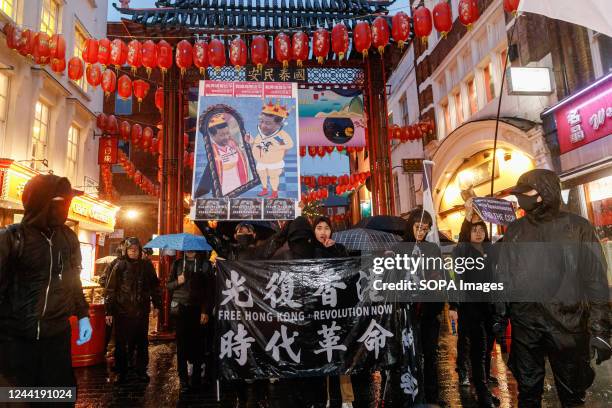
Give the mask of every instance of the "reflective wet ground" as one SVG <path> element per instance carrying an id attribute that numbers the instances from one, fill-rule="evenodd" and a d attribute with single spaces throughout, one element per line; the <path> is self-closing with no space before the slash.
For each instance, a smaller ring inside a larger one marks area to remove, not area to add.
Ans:
<path id="1" fill-rule="evenodd" d="M 109 374 L 104 366 L 75 369 L 79 385 L 77 407 L 212 407 L 231 406 L 231 402 L 226 400 L 223 404 L 216 402 L 216 391 L 214 385 L 201 392 L 180 395 L 177 376 L 174 344 L 170 342 L 151 344 L 149 372 L 152 381 L 147 385 L 133 381 L 123 386 L 114 386 L 109 380 Z M 442 400 L 450 407 L 476 407 L 473 390 L 459 388 L 457 376 L 454 370 L 454 363 L 456 356 L 456 336 L 446 335 L 441 339 L 440 360 L 440 389 Z M 586 407 L 612 407 L 612 362 L 609 361 L 595 368 L 597 374 L 594 385 L 589 390 Z M 492 392 L 500 398 L 503 408 L 516 406 L 516 383 L 507 369 L 498 350 L 494 358 L 492 372 L 499 380 L 499 386 L 492 388 Z M 374 406 L 367 400 L 369 383 L 361 381 L 354 381 L 356 399 L 354 408 L 369 408 Z M 561 407 L 557 401 L 553 379 L 549 371 L 546 379 L 543 407 Z M 331 408 L 340 407 L 340 401 L 332 401 Z M 287 408 L 299 408 L 288 403 Z M 223 395 L 228 394 L 221 390 Z"/>

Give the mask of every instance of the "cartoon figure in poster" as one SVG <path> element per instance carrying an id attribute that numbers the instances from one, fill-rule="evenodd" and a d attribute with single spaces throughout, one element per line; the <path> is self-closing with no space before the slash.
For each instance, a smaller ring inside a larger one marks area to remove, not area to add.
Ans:
<path id="1" fill-rule="evenodd" d="M 229 126 L 222 112 L 212 117 L 208 124 L 208 132 L 210 138 L 216 169 L 221 187 L 223 197 L 248 182 L 248 172 L 247 161 L 243 152 L 231 135 Z"/>
<path id="2" fill-rule="evenodd" d="M 261 197 L 278 198 L 278 190 L 281 176 L 285 167 L 284 159 L 286 151 L 293 148 L 294 142 L 291 136 L 283 129 L 285 122 L 289 115 L 288 109 L 278 103 L 269 102 L 265 104 L 259 117 L 258 128 L 259 133 L 255 139 L 249 136 L 247 138 L 250 142 L 252 147 L 253 155 L 257 164 L 256 168 L 262 184 L 262 191 L 257 195 Z"/>

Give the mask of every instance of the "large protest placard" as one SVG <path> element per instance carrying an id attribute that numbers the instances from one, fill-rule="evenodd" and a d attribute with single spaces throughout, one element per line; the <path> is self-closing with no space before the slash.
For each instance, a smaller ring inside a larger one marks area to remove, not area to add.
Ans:
<path id="1" fill-rule="evenodd" d="M 297 121 L 297 83 L 201 81 L 198 98 L 198 112 L 194 166 L 191 218 L 196 220 L 217 219 L 243 220 L 248 219 L 285 220 L 295 218 L 300 195 L 298 150 L 299 136 Z"/>
<path id="2" fill-rule="evenodd" d="M 216 338 L 221 377 L 227 379 L 264 378 L 283 378 L 348 374 L 393 367 L 405 397 L 412 402 L 416 400 L 422 376 L 417 328 L 411 322 L 410 304 L 390 302 L 371 288 L 371 276 L 364 272 L 359 258 L 344 259 L 250 262 L 218 261 L 217 290 L 217 317 Z"/>

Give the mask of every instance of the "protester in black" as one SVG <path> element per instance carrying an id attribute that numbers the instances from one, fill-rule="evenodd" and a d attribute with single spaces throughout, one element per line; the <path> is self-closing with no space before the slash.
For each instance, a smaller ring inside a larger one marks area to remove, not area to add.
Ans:
<path id="1" fill-rule="evenodd" d="M 477 394 L 479 407 L 494 407 L 499 401 L 493 397 L 487 387 L 488 383 L 487 359 L 491 358 L 492 343 L 490 339 L 488 327 L 492 325 L 492 317 L 493 311 L 490 296 L 485 293 L 466 293 L 461 303 L 451 303 L 451 311 L 458 311 L 458 324 L 460 333 L 464 336 L 469 344 L 469 357 L 472 370 L 472 380 Z M 455 280 L 472 283 L 488 283 L 493 282 L 493 249 L 488 234 L 486 224 L 477 218 L 474 223 L 470 211 L 462 225 L 458 244 L 453 251 L 453 256 L 456 260 L 463 259 L 456 264 L 463 264 L 465 259 L 472 259 L 471 267 L 461 271 L 455 270 Z M 451 312 L 451 319 L 456 319 L 455 315 Z M 467 376 L 467 373 L 460 373 L 460 379 L 462 374 Z M 477 263 L 478 258 L 481 262 Z"/>
<path id="2" fill-rule="evenodd" d="M 89 309 L 84 297 L 80 280 L 81 256 L 78 236 L 65 224 L 74 193 L 68 180 L 54 175 L 37 175 L 26 184 L 22 196 L 24 214 L 23 221 L 0 231 L 0 384 L 7 386 L 56 387 L 76 387 L 71 362 L 71 331 L 68 318 L 72 315 L 78 315 L 80 336 L 76 344 L 82 344 L 89 340 L 92 334 L 88 316 Z"/>
<path id="3" fill-rule="evenodd" d="M 142 249 L 138 238 L 127 238 L 125 244 L 124 259 L 119 260 L 111 273 L 105 293 L 107 324 L 113 323 L 115 327 L 116 346 L 115 351 L 115 365 L 118 373 L 117 382 L 122 384 L 126 381 L 130 351 L 132 348 L 136 353 L 136 369 L 139 380 L 146 382 L 150 380 L 147 373 L 148 359 L 148 332 L 150 305 L 152 300 L 157 313 L 161 308 L 161 293 L 160 284 L 151 261 L 141 259 Z"/>
<path id="4" fill-rule="evenodd" d="M 584 404 L 586 390 L 592 384 L 594 373 L 590 365 L 589 345 L 599 364 L 611 357 L 610 336 L 610 311 L 606 261 L 594 228 L 585 218 L 561 210 L 561 195 L 560 180 L 554 172 L 537 168 L 522 175 L 513 191 L 526 215 L 509 225 L 499 257 L 497 272 L 511 302 L 507 311 L 512 327 L 512 345 L 509 366 L 518 383 L 519 395 L 519 407 L 540 407 L 545 375 L 545 358 L 548 358 L 555 380 L 557 392 L 563 406 L 575 406 Z M 496 318 L 495 327 L 501 331 L 501 312 Z"/>
<path id="5" fill-rule="evenodd" d="M 202 369 L 204 354 L 204 339 L 203 326 L 208 324 L 209 318 L 212 312 L 214 297 L 214 276 L 211 265 L 206 256 L 194 251 L 187 251 L 182 259 L 175 260 L 167 286 L 168 290 L 172 292 L 171 311 L 175 320 L 177 357 L 177 369 L 181 386 L 181 390 L 186 391 L 190 386 L 197 389 L 201 385 Z M 189 382 L 187 365 L 189 361 L 193 366 L 191 385 Z M 207 372 L 212 368 L 207 367 Z"/>

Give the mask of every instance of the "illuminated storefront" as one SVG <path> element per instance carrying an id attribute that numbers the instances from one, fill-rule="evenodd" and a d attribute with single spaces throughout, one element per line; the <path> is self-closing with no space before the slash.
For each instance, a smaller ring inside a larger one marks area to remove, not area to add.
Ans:
<path id="1" fill-rule="evenodd" d="M 100 234 L 113 233 L 118 207 L 89 195 L 85 194 L 73 198 L 68 217 L 68 225 L 78 233 L 83 261 L 81 277 L 86 280 L 90 280 L 93 276 L 96 251 L 97 237 Z M 0 159 L 0 183 L 1 187 L 0 194 L 0 227 L 20 222 L 23 216 L 23 210 L 21 198 L 25 185 L 37 172 L 10 159 Z"/>
<path id="2" fill-rule="evenodd" d="M 563 199 L 569 210 L 586 218 L 592 222 L 603 245 L 608 262 L 608 279 L 612 283 L 612 74 L 609 74 L 582 90 L 563 100 L 553 107 L 543 113 L 544 123 L 549 125 L 551 134 L 556 133 L 556 142 L 559 153 L 556 164 L 562 181 Z"/>
<path id="3" fill-rule="evenodd" d="M 491 178 L 494 174 L 494 189 L 496 197 L 513 201 L 514 197 L 509 195 L 507 190 L 515 184 L 520 175 L 536 167 L 548 167 L 550 159 L 545 150 L 539 149 L 534 141 L 541 139 L 533 135 L 535 127 L 533 123 L 518 119 L 510 120 L 504 119 L 500 125 L 494 172 L 493 171 L 493 136 L 495 128 L 495 120 L 483 120 L 466 123 L 442 140 L 432 157 L 434 164 L 433 178 L 434 182 L 433 197 L 438 216 L 438 225 L 441 232 L 456 241 L 465 216 L 464 207 L 465 199 L 472 194 L 481 197 L 491 195 Z M 502 233 L 494 226 L 493 236 Z"/>

